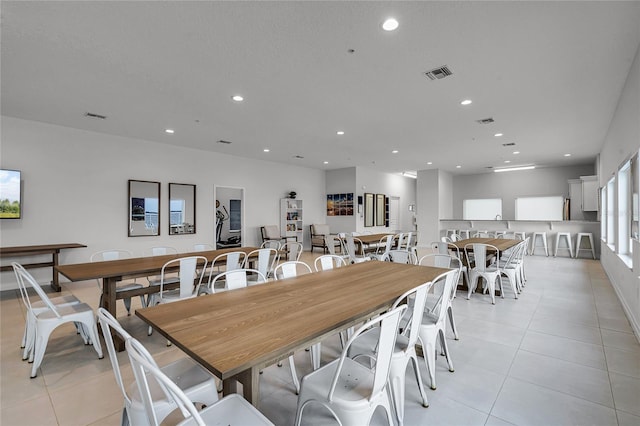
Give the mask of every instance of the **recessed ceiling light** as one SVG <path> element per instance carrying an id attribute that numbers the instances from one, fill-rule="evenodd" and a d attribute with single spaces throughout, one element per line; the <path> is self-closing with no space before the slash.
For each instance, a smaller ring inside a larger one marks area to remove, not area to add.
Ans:
<path id="1" fill-rule="evenodd" d="M 498 137 L 504 136 L 503 135 L 503 133 L 497 133 L 493 136 Z"/>
<path id="2" fill-rule="evenodd" d="M 262 151 L 266 152 L 270 152 L 270 149 L 266 148 Z"/>
<path id="3" fill-rule="evenodd" d="M 165 129 L 165 132 L 169 134 L 174 134 L 174 130 L 172 129 Z"/>
<path id="4" fill-rule="evenodd" d="M 430 162 L 427 162 L 427 165 L 431 165 L 434 163 Z"/>
<path id="5" fill-rule="evenodd" d="M 324 161 L 323 164 L 329 164 L 329 162 L 328 161 Z"/>
<path id="6" fill-rule="evenodd" d="M 395 154 L 399 152 L 398 150 L 393 150 L 392 153 Z"/>
<path id="7" fill-rule="evenodd" d="M 467 99 L 462 101 L 461 100 L 461 105 L 470 105 L 472 102 L 472 100 Z"/>
<path id="8" fill-rule="evenodd" d="M 343 131 L 337 131 L 337 135 L 343 135 L 346 133 Z"/>
<path id="9" fill-rule="evenodd" d="M 516 155 L 520 154 L 520 151 L 514 151 L 513 154 Z"/>
<path id="10" fill-rule="evenodd" d="M 504 163 L 509 163 L 512 161 L 509 160 L 505 160 Z"/>
<path id="11" fill-rule="evenodd" d="M 570 157 L 572 155 L 569 153 L 563 155 L 566 157 Z"/>
<path id="12" fill-rule="evenodd" d="M 386 31 L 393 31 L 397 29 L 399 25 L 398 21 L 394 18 L 387 18 L 382 25 L 382 28 Z"/>
<path id="13" fill-rule="evenodd" d="M 240 102 L 244 100 L 243 96 L 239 95 L 234 95 L 233 97 L 232 95 L 232 100 L 237 101 L 235 102 Z"/>
<path id="14" fill-rule="evenodd" d="M 462 167 L 461 165 L 457 165 L 456 168 L 458 168 L 458 169 Z"/>

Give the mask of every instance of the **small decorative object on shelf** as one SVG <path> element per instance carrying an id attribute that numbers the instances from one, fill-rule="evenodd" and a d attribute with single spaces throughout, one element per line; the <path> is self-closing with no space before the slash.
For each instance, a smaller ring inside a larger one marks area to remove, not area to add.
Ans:
<path id="1" fill-rule="evenodd" d="M 297 194 L 296 193 L 295 191 L 293 191 L 289 192 L 289 198 L 294 199 L 295 199 Z"/>

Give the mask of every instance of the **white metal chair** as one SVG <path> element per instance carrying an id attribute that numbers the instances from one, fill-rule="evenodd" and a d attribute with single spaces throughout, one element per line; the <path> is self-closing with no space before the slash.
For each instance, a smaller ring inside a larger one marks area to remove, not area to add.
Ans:
<path id="1" fill-rule="evenodd" d="M 441 353 L 446 357 L 448 365 L 449 371 L 453 373 L 454 369 L 453 364 L 446 340 L 446 328 L 447 306 L 452 289 L 457 282 L 458 271 L 454 270 L 442 274 L 433 281 L 435 303 L 430 304 L 428 297 L 427 303 L 419 330 L 419 339 L 422 345 L 424 358 L 429 372 L 430 380 L 432 389 L 436 390 L 435 369 L 436 353 L 438 340 L 440 341 Z"/>
<path id="2" fill-rule="evenodd" d="M 284 255 L 287 261 L 299 261 L 303 250 L 303 246 L 302 243 L 290 241 L 282 245 L 280 251 L 280 258 Z"/>
<path id="3" fill-rule="evenodd" d="M 361 240 L 357 238 L 350 234 L 346 234 L 343 240 L 344 244 L 344 249 L 345 253 L 348 257 L 348 261 L 351 263 L 358 263 L 370 260 L 370 257 L 357 253 L 356 245 L 362 249 L 364 246 Z"/>
<path id="4" fill-rule="evenodd" d="M 143 250 L 143 257 L 161 256 L 165 255 L 178 254 L 178 250 L 173 247 L 165 246 L 159 246 L 153 247 Z M 159 276 L 151 276 L 147 278 L 150 286 L 155 286 L 160 285 L 160 280 Z M 165 277 L 165 284 L 171 283 L 175 283 L 179 281 L 177 277 Z M 147 305 L 149 305 L 149 297 L 147 300 Z"/>
<path id="5" fill-rule="evenodd" d="M 502 287 L 501 271 L 498 263 L 494 262 L 487 266 L 487 255 L 490 249 L 495 253 L 496 258 L 499 258 L 499 251 L 495 246 L 484 244 L 475 243 L 465 245 L 465 254 L 467 259 L 467 263 L 470 267 L 470 282 L 467 299 L 469 299 L 471 294 L 475 289 L 478 277 L 485 278 L 492 303 L 495 304 L 495 284 L 497 279 L 502 296 L 504 299 L 504 293 Z"/>
<path id="6" fill-rule="evenodd" d="M 253 269 L 256 269 L 261 272 L 264 277 L 269 278 L 273 276 L 273 272 L 274 268 L 278 261 L 279 257 L 279 251 L 273 248 L 264 248 L 252 251 L 246 256 L 246 258 L 243 267 L 248 268 L 248 263 L 250 262 L 250 258 L 257 257 L 257 266 Z"/>
<path id="7" fill-rule="evenodd" d="M 280 280 L 295 277 L 299 275 L 298 271 L 300 270 L 303 274 L 312 272 L 311 268 L 306 263 L 299 261 L 289 261 L 281 264 L 276 267 L 274 274 L 276 280 Z M 310 350 L 311 361 L 314 369 L 318 368 L 320 363 L 321 349 L 321 343 L 313 344 Z M 300 388 L 300 383 L 297 374 L 293 355 L 289 356 L 289 363 L 296 394 L 299 394 Z"/>
<path id="8" fill-rule="evenodd" d="M 455 282 L 451 287 L 451 291 L 449 297 L 446 308 L 448 313 L 449 321 L 455 340 L 459 340 L 459 337 L 456 326 L 453 311 L 453 300 L 456 296 L 456 289 L 459 279 L 459 277 L 463 270 L 462 260 L 452 255 L 444 254 L 432 254 L 430 255 L 426 255 L 419 259 L 418 265 L 439 267 L 444 268 L 450 268 L 456 270 L 457 274 Z"/>
<path id="9" fill-rule="evenodd" d="M 117 333 L 125 342 L 132 337 L 109 312 L 102 308 L 98 308 L 97 314 L 115 377 L 117 383 L 123 395 L 124 403 L 121 420 L 121 426 L 147 424 L 147 415 L 142 397 L 134 383 L 127 389 L 123 380 L 113 340 L 112 333 Z M 188 357 L 183 357 L 159 368 L 162 372 L 184 392 L 190 402 L 197 402 L 208 406 L 218 401 L 217 385 L 214 377 L 199 364 Z M 173 402 L 167 399 L 159 399 L 153 403 L 152 409 L 157 419 L 161 421 L 177 407 Z M 153 366 L 157 367 L 152 357 L 146 350 L 140 350 L 142 356 Z M 154 394 L 159 394 L 160 390 L 157 385 L 153 385 Z"/>
<path id="10" fill-rule="evenodd" d="M 329 255 L 323 255 L 316 258 L 314 262 L 314 267 L 316 271 L 328 270 L 333 269 L 339 267 L 346 266 L 347 264 L 343 257 L 336 255 L 327 254 Z"/>
<path id="11" fill-rule="evenodd" d="M 381 238 L 377 248 L 376 253 L 370 256 L 380 261 L 385 261 L 386 257 L 391 249 L 394 242 L 394 235 L 387 235 Z"/>
<path id="12" fill-rule="evenodd" d="M 159 292 L 150 295 L 148 306 L 152 307 L 158 304 L 174 302 L 183 299 L 194 297 L 198 295 L 206 269 L 207 262 L 207 258 L 203 256 L 189 256 L 171 260 L 165 263 L 161 270 Z M 165 289 L 167 275 L 173 271 L 177 266 L 179 268 L 178 273 L 179 288 L 171 290 Z M 149 326 L 148 331 L 148 335 L 152 334 L 153 327 Z"/>
<path id="13" fill-rule="evenodd" d="M 158 413 L 157 408 L 158 404 L 169 405 L 174 409 L 178 408 L 185 419 L 179 423 L 180 426 L 193 425 L 203 426 L 208 425 L 249 425 L 253 426 L 266 425 L 274 425 L 267 418 L 238 394 L 233 394 L 212 403 L 199 411 L 194 406 L 190 397 L 163 371 L 147 356 L 147 351 L 140 342 L 133 338 L 129 338 L 125 343 L 134 374 L 136 384 L 143 403 L 145 418 L 141 418 L 141 423 L 132 423 L 133 425 L 140 424 L 159 425 L 165 417 Z"/>
<path id="14" fill-rule="evenodd" d="M 390 250 L 387 254 L 382 260 L 396 263 L 409 264 L 416 264 L 416 261 L 414 253 L 408 250 L 404 249 L 398 250 Z"/>
<path id="15" fill-rule="evenodd" d="M 49 309 L 43 301 L 36 301 L 29 303 L 28 298 L 27 289 L 21 274 L 29 274 L 21 264 L 12 261 L 12 265 L 23 303 L 25 307 L 29 307 L 26 313 L 25 324 L 20 348 L 23 349 L 22 360 L 27 360 L 32 350 L 35 337 L 35 317 L 36 315 Z M 59 307 L 81 303 L 81 301 L 74 296 L 70 294 L 69 295 L 59 296 L 50 298 L 51 303 Z M 80 331 L 80 325 L 76 324 L 76 328 Z"/>
<path id="16" fill-rule="evenodd" d="M 498 264 L 501 274 L 506 276 L 509 280 L 516 299 L 518 298 L 518 294 L 521 290 L 522 286 L 522 270 L 521 272 L 522 265 L 519 261 L 520 255 L 525 246 L 521 242 L 508 253 L 503 253 L 503 259 L 498 260 Z"/>
<path id="17" fill-rule="evenodd" d="M 233 251 L 225 253 L 219 255 L 214 258 L 210 265 L 210 273 L 207 286 L 201 288 L 201 292 L 207 293 L 208 289 L 212 289 L 211 284 L 215 276 L 223 272 L 226 272 L 243 268 L 246 261 L 246 253 L 242 251 Z"/>
<path id="18" fill-rule="evenodd" d="M 111 250 L 105 250 L 94 253 L 90 256 L 90 262 L 111 261 L 121 259 L 125 259 L 133 257 L 132 253 L 129 250 L 113 249 Z M 116 289 L 116 293 L 135 289 L 143 288 L 143 285 L 135 282 L 118 285 Z M 131 314 L 131 297 L 122 299 L 129 316 Z M 99 279 L 95 279 L 101 291 L 99 306 L 102 306 L 102 281 Z M 144 295 L 140 295 L 142 308 L 147 306 Z"/>
<path id="19" fill-rule="evenodd" d="M 281 243 L 280 241 L 272 240 L 266 240 L 261 244 L 260 248 L 270 248 L 275 249 L 279 251 L 281 248 Z"/>
<path id="20" fill-rule="evenodd" d="M 247 287 L 250 282 L 254 284 L 259 284 L 267 282 L 267 278 L 259 271 L 254 269 L 234 269 L 236 270 L 226 271 L 216 275 L 209 285 L 206 293 L 213 293 L 237 289 Z M 251 279 L 249 278 L 255 275 L 255 278 Z"/>
<path id="21" fill-rule="evenodd" d="M 368 424 L 376 408 L 383 406 L 389 425 L 393 425 L 391 402 L 388 390 L 388 378 L 400 319 L 406 308 L 406 304 L 366 322 L 348 341 L 339 358 L 305 376 L 302 380 L 296 415 L 295 425 L 299 426 L 306 407 L 312 404 L 318 404 L 327 408 L 340 424 L 346 426 Z M 364 331 L 379 324 L 380 329 L 377 347 L 378 349 L 374 356 L 374 368 L 370 369 L 346 356 L 351 346 Z"/>
<path id="22" fill-rule="evenodd" d="M 427 295 L 432 283 L 428 282 L 409 291 L 398 297 L 392 306 L 391 310 L 410 299 L 411 305 L 405 314 L 409 314 L 408 322 L 403 326 L 403 334 L 397 336 L 392 355 L 389 378 L 390 388 L 399 425 L 403 424 L 404 413 L 405 383 L 406 371 L 409 361 L 413 362 L 414 372 L 424 408 L 429 406 L 419 369 L 417 356 L 415 347 L 418 339 L 419 328 L 423 317 Z M 355 360 L 362 356 L 373 357 L 377 349 L 378 335 L 380 331 L 377 326 L 362 333 L 349 350 L 349 356 Z"/>
<path id="23" fill-rule="evenodd" d="M 85 344 L 92 344 L 99 358 L 103 358 L 103 354 L 99 339 L 95 317 L 92 309 L 87 303 L 78 303 L 63 305 L 55 305 L 36 281 L 21 265 L 13 262 L 12 265 L 16 273 L 20 275 L 21 282 L 26 282 L 34 289 L 46 308 L 41 310 L 33 308 L 27 291 L 24 292 L 23 302 L 30 317 L 27 321 L 32 325 L 33 335 L 27 338 L 25 352 L 29 354 L 29 361 L 33 362 L 30 377 L 35 378 L 44 356 L 50 335 L 57 327 L 69 322 L 76 323 Z"/>

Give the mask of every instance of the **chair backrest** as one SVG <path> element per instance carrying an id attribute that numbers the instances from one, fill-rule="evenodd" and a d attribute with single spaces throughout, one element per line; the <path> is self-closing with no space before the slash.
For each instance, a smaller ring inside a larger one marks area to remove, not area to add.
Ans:
<path id="1" fill-rule="evenodd" d="M 280 241 L 272 240 L 266 240 L 261 244 L 260 248 L 271 248 L 276 250 L 280 250 L 281 249 L 281 245 Z"/>
<path id="2" fill-rule="evenodd" d="M 161 299 L 164 291 L 164 283 L 167 275 L 173 272 L 176 266 L 179 266 L 179 270 L 180 290 L 179 289 L 180 298 L 186 298 L 197 295 L 205 273 L 207 262 L 207 258 L 203 256 L 189 256 L 176 259 L 172 259 L 164 264 L 161 270 L 160 280 L 160 295 Z"/>
<path id="3" fill-rule="evenodd" d="M 471 236 L 474 238 L 491 238 L 494 236 L 490 233 L 486 231 L 478 231 Z"/>
<path id="4" fill-rule="evenodd" d="M 445 321 L 446 319 L 447 309 L 453 297 L 452 295 L 458 282 L 459 273 L 459 269 L 456 269 L 443 273 L 433 280 L 432 288 L 435 301 L 433 304 L 429 304 L 429 298 L 426 304 L 430 312 L 435 313 L 437 322 Z"/>
<path id="5" fill-rule="evenodd" d="M 12 262 L 11 264 L 17 279 L 23 301 L 28 311 L 32 308 L 25 281 L 35 290 L 38 296 L 46 306 L 49 309 L 55 314 L 57 318 L 61 318 L 60 314 L 45 292 L 30 273 L 20 264 L 16 262 Z"/>
<path id="6" fill-rule="evenodd" d="M 214 258 L 211 264 L 211 273 L 209 279 L 210 282 L 216 274 L 222 271 L 221 268 L 224 264 L 224 271 L 229 271 L 233 270 L 240 269 L 244 266 L 246 259 L 246 253 L 241 251 L 234 251 L 225 253 L 219 255 Z"/>
<path id="7" fill-rule="evenodd" d="M 442 236 L 444 237 L 441 237 L 441 242 L 450 243 L 454 242 L 453 241 L 450 237 L 446 236 Z"/>
<path id="8" fill-rule="evenodd" d="M 311 227 L 311 234 L 314 235 L 322 235 L 326 236 L 330 234 L 330 229 L 329 225 L 325 224 L 312 224 Z"/>
<path id="9" fill-rule="evenodd" d="M 435 254 L 428 254 L 420 258 L 417 264 L 423 266 L 430 266 L 442 268 L 450 268 L 452 257 L 448 254 L 437 253 Z"/>
<path id="10" fill-rule="evenodd" d="M 467 260 L 467 265 L 471 266 L 473 264 L 476 270 L 482 272 L 487 270 L 486 260 L 488 251 L 492 250 L 499 257 L 499 250 L 493 245 L 477 243 L 471 244 L 465 244 L 465 253 Z"/>
<path id="11" fill-rule="evenodd" d="M 341 256 L 328 254 L 330 255 L 323 255 L 315 259 L 314 266 L 316 271 L 327 270 L 333 269 L 339 267 L 346 266 L 346 261 Z"/>
<path id="12" fill-rule="evenodd" d="M 94 253 L 90 256 L 90 262 L 111 261 L 115 260 L 122 259 L 132 258 L 133 256 L 132 252 L 128 250 L 118 249 L 112 249 L 110 250 L 105 250 Z"/>
<path id="13" fill-rule="evenodd" d="M 361 240 L 357 238 L 350 234 L 346 234 L 344 239 L 345 243 L 344 248 L 351 262 L 354 263 L 363 258 L 363 256 L 358 256 L 357 252 L 356 245 L 360 248 L 364 247 L 364 246 Z"/>
<path id="14" fill-rule="evenodd" d="M 416 345 L 419 335 L 419 330 L 422 320 L 429 289 L 430 289 L 433 283 L 431 282 L 427 282 L 408 291 L 396 299 L 391 309 L 394 309 L 409 300 L 413 299 L 413 306 L 409 307 L 410 315 L 409 322 L 403 326 L 404 331 L 403 334 L 406 334 L 406 330 L 408 330 L 408 341 L 405 350 L 407 350 Z"/>
<path id="15" fill-rule="evenodd" d="M 260 271 L 253 269 L 237 269 L 235 270 L 227 271 L 219 274 L 214 278 L 210 285 L 211 293 L 215 292 L 215 284 L 219 281 L 225 281 L 224 289 L 218 291 L 227 291 L 247 287 L 248 283 L 248 275 L 257 275 L 257 283 L 263 283 L 267 281 L 265 276 Z"/>
<path id="16" fill-rule="evenodd" d="M 144 250 L 143 254 L 145 257 L 156 256 L 166 255 L 173 254 L 178 254 L 178 252 L 175 248 L 167 246 L 161 246 L 157 247 L 154 247 Z"/>
<path id="17" fill-rule="evenodd" d="M 262 227 L 261 228 L 261 229 L 263 241 L 270 240 L 280 240 L 281 238 L 281 234 L 279 229 L 277 225 L 266 225 Z"/>
<path id="18" fill-rule="evenodd" d="M 383 260 L 392 262 L 396 263 L 409 264 L 415 264 L 416 260 L 412 252 L 408 250 L 404 249 L 398 250 L 390 250 L 387 254 Z"/>
<path id="19" fill-rule="evenodd" d="M 132 337 L 106 309 L 100 307 L 97 311 L 97 315 L 105 342 L 114 374 L 118 385 L 119 386 L 125 400 L 125 404 L 128 408 L 131 404 L 131 399 L 126 390 L 122 377 L 117 356 L 117 352 L 113 340 L 112 331 L 116 332 L 124 341 Z"/>
<path id="20" fill-rule="evenodd" d="M 348 341 L 343 349 L 329 392 L 328 397 L 329 401 L 333 401 L 333 397 L 345 359 L 353 342 L 357 339 L 359 335 L 371 327 L 379 324 L 380 331 L 378 337 L 377 351 L 374 356 L 374 379 L 372 389 L 367 399 L 370 400 L 386 390 L 392 356 L 393 354 L 399 322 L 407 307 L 406 305 L 401 305 L 367 322 L 356 331 Z"/>
<path id="21" fill-rule="evenodd" d="M 300 261 L 289 261 L 281 264 L 277 266 L 274 271 L 274 276 L 276 280 L 284 279 L 298 276 L 299 274 L 298 267 L 305 273 L 312 273 L 311 267 L 304 262 Z"/>
<path id="22" fill-rule="evenodd" d="M 200 251 L 207 251 L 214 250 L 214 246 L 210 244 L 204 243 L 200 244 L 194 244 L 193 249 L 195 252 Z"/>
<path id="23" fill-rule="evenodd" d="M 453 243 L 454 242 L 458 241 L 462 239 L 457 233 L 453 233 L 449 235 L 449 239 L 450 237 Z"/>
<path id="24" fill-rule="evenodd" d="M 297 261 L 300 259 L 303 249 L 302 243 L 290 241 L 282 245 L 281 251 L 286 253 L 287 261 Z"/>
<path id="25" fill-rule="evenodd" d="M 329 253 L 329 254 L 333 255 L 337 254 L 335 253 L 336 237 L 332 235 L 325 235 L 324 238 L 325 246 Z M 339 242 L 338 240 L 338 244 L 342 244 Z"/>
<path id="26" fill-rule="evenodd" d="M 276 263 L 277 263 L 279 256 L 278 250 L 271 248 L 260 248 L 262 249 L 255 250 L 251 252 L 247 255 L 247 260 L 245 260 L 245 264 L 249 262 L 252 257 L 257 256 L 257 265 L 256 269 L 262 273 L 266 278 L 272 273 Z"/>
<path id="27" fill-rule="evenodd" d="M 376 255 L 381 257 L 385 255 L 390 251 L 394 241 L 394 236 L 392 235 L 386 235 L 380 239 L 378 247 L 376 251 Z"/>
<path id="28" fill-rule="evenodd" d="M 125 341 L 126 348 L 134 374 L 137 385 L 150 425 L 155 426 L 160 424 L 159 420 L 154 409 L 154 404 L 151 389 L 156 388 L 148 382 L 151 376 L 159 386 L 168 401 L 173 401 L 180 410 L 184 418 L 193 418 L 196 424 L 201 426 L 205 426 L 205 422 L 200 415 L 194 405 L 181 389 L 158 368 L 154 363 L 150 362 L 145 355 L 146 350 L 140 342 L 133 338 L 130 338 Z"/>

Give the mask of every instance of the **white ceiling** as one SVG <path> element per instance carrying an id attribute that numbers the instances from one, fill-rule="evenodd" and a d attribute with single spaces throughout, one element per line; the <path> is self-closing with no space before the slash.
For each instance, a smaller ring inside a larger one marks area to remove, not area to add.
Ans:
<path id="1" fill-rule="evenodd" d="M 640 2 L 343 2 L 18 2 L 2 1 L 1 106 L 3 115 L 177 145 L 322 169 L 361 166 L 387 172 L 438 168 L 457 173 L 478 173 L 490 166 L 529 164 L 544 166 L 592 163 L 600 150 L 640 40 Z M 447 79 L 431 81 L 422 72 L 447 64 L 455 74 Z M 380 25 L 386 16 L 396 16 L 401 26 L 394 32 L 384 32 Z M 84 117 L 86 111 L 108 116 L 104 121 Z M 233 94 L 243 94 L 245 101 L 237 104 L 230 99 Z M 480 125 L 475 120 L 494 117 L 494 124 Z M 473 99 L 471 106 L 460 106 L 462 99 Z M 176 129 L 173 135 L 165 134 L 164 128 Z M 219 144 L 218 140 L 232 141 L 231 145 Z M 516 147 L 501 146 L 515 141 Z"/>

